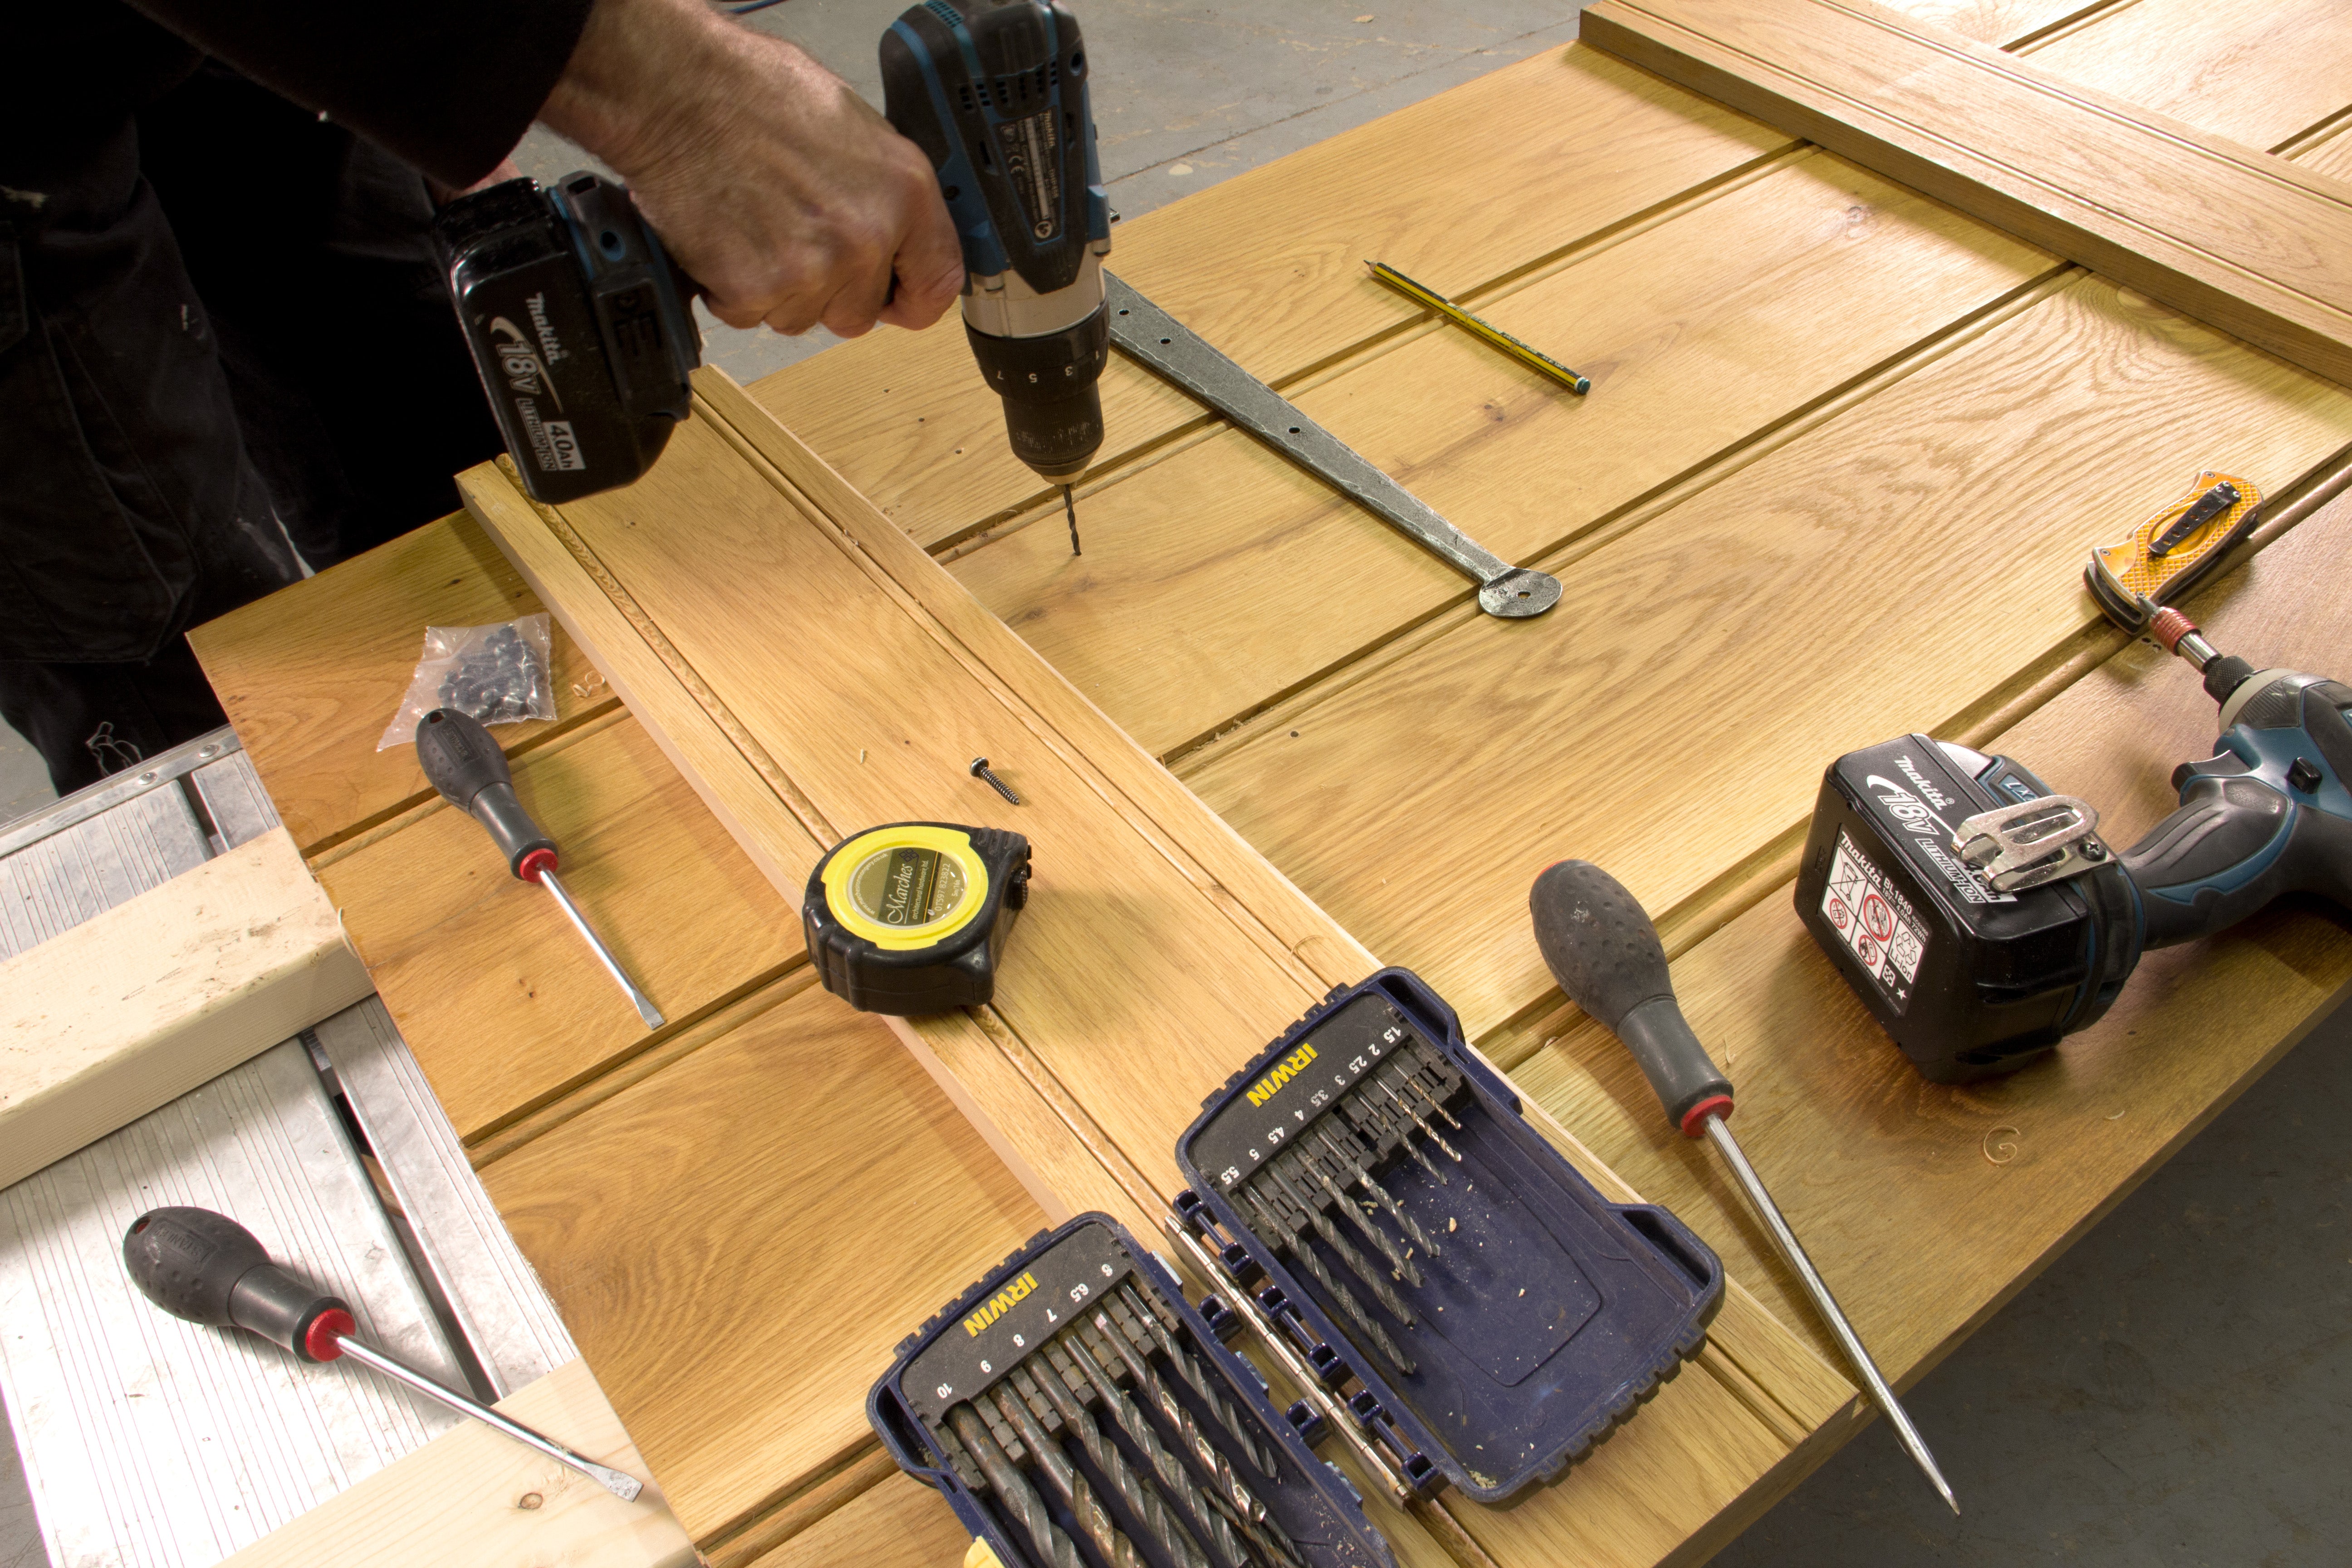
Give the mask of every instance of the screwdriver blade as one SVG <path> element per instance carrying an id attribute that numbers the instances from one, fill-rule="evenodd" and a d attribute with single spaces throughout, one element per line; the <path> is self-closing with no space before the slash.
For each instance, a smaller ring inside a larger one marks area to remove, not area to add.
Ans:
<path id="1" fill-rule="evenodd" d="M 1737 1141 L 1719 1113 L 1705 1117 L 1705 1132 L 1731 1168 L 1747 1198 L 1762 1221 L 1784 1261 L 1799 1278 L 1811 1301 L 1864 1383 L 1869 1397 L 1894 1427 L 1901 1444 L 1956 1515 L 1960 1511 L 1956 1498 L 1924 1441 Z"/>
<path id="2" fill-rule="evenodd" d="M 648 1028 L 661 1028 L 666 1022 L 663 1016 L 626 973 L 563 887 L 553 869 L 543 867 L 535 872 L 535 879 L 550 892 L 611 977 L 627 996 Z"/>
<path id="3" fill-rule="evenodd" d="M 487 1424 L 566 1466 L 585 1474 L 624 1501 L 634 1501 L 640 1495 L 644 1484 L 632 1476 L 587 1458 L 501 1414 L 448 1388 L 346 1334 L 336 1341 L 341 1353 L 446 1406 Z"/>

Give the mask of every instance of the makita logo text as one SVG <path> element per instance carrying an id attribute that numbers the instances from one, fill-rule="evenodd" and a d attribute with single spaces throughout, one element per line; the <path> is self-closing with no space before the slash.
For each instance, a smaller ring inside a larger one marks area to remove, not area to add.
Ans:
<path id="1" fill-rule="evenodd" d="M 1896 757 L 1896 764 L 1927 800 L 1938 809 L 1951 805 L 1952 800 L 1924 777 L 1907 755 Z"/>
<path id="2" fill-rule="evenodd" d="M 547 316 L 545 307 L 546 296 L 542 293 L 529 297 L 525 301 L 546 363 L 551 365 L 568 357 Z"/>
<path id="3" fill-rule="evenodd" d="M 1317 1053 L 1311 1044 L 1306 1044 L 1279 1064 L 1247 1091 L 1248 1101 L 1254 1106 L 1262 1105 L 1316 1058 Z"/>
<path id="4" fill-rule="evenodd" d="M 552 396 L 559 410 L 562 406 L 560 395 L 554 393 L 547 381 L 544 367 L 531 339 L 507 317 L 494 317 L 488 323 L 493 350 L 499 360 L 501 372 L 513 392 L 530 396 Z"/>
<path id="5" fill-rule="evenodd" d="M 1865 784 L 1877 793 L 1881 808 L 1915 835 L 1931 836 L 1938 828 L 1947 838 L 1953 831 L 1937 812 L 1903 786 L 1880 775 L 1866 776 Z M 1916 778 L 1916 773 L 1907 764 L 1898 762 L 1906 773 Z M 1937 798 L 1939 805 L 1948 803 L 1939 795 Z"/>
<path id="6" fill-rule="evenodd" d="M 1012 1307 L 1025 1298 L 1037 1288 L 1034 1274 L 1024 1272 L 963 1321 L 968 1336 L 976 1337 Z"/>

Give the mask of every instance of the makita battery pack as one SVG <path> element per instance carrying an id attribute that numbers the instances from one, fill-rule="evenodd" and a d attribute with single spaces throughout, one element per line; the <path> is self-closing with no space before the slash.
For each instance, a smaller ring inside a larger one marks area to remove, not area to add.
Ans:
<path id="1" fill-rule="evenodd" d="M 1925 1078 L 1947 1084 L 2007 1072 L 2099 1017 L 2112 1003 L 2140 956 L 2136 892 L 2119 863 L 2012 894 L 1996 891 L 1954 847 L 1958 826 L 1978 813 L 2050 796 L 2053 792 L 2017 763 L 1916 734 L 1843 755 L 1826 769 L 1795 889 L 1798 912 L 1832 962 Z"/>
<path id="2" fill-rule="evenodd" d="M 649 468 L 692 405 L 688 376 L 699 363 L 700 339 L 687 302 L 692 296 L 623 188 L 584 171 L 545 191 L 529 178 L 508 181 L 455 200 L 435 218 L 435 238 L 465 336 L 503 437 L 527 491 L 543 503 L 563 502 L 633 482 Z"/>

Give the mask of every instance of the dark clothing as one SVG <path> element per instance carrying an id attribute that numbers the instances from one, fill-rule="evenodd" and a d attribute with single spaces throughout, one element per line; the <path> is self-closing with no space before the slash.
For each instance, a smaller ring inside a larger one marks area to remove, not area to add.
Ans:
<path id="1" fill-rule="evenodd" d="M 147 8 L 332 110 L 332 121 L 257 87 L 140 15 L 104 0 L 21 11 L 0 118 L 0 714 L 40 748 L 62 794 L 224 721 L 182 634 L 215 615 L 455 508 L 450 475 L 499 447 L 426 239 L 431 209 L 418 174 L 345 125 L 346 116 L 457 185 L 488 173 L 531 119 L 575 41 L 586 0 L 544 6 L 422 0 L 369 25 L 337 5 L 170 0 Z M 485 57 L 509 68 L 490 84 Z"/>

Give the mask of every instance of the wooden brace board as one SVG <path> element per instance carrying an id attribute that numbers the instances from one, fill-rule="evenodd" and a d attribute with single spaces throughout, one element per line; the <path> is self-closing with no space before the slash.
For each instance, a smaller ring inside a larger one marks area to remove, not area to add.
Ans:
<path id="1" fill-rule="evenodd" d="M 2340 383 L 2352 383 L 2352 188 L 1867 0 L 1606 0 L 1581 15 L 1584 41 L 1811 140 Z"/>
<path id="2" fill-rule="evenodd" d="M 464 477 L 467 503 L 781 889 L 799 890 L 820 847 L 866 824 L 937 814 L 942 794 L 970 802 L 961 818 L 1027 832 L 1036 853 L 1034 892 L 990 1008 L 892 1024 L 1053 1215 L 1104 1207 L 1146 1236 L 1176 1184 L 1171 1145 L 1202 1099 L 1326 991 L 1377 964 L 916 547 L 720 374 L 698 375 L 698 413 L 656 472 L 626 492 L 553 509 L 534 506 L 494 467 Z M 1851 1398 L 1848 1386 L 1740 1297 L 1727 1306 L 1714 1335 L 1713 1377 L 1682 1378 L 1567 1482 L 1513 1512 L 1536 1535 L 1603 1542 L 1630 1561 L 1668 1552 L 1770 1476 Z M 783 684 L 727 629 L 754 616 L 792 627 L 795 679 Z M 964 779 L 964 763 L 984 751 L 1028 804 L 1013 808 Z M 1485 1511 L 1447 1501 L 1422 1510 L 1442 1532 L 1486 1526 Z M 693 570 L 679 527 L 734 563 L 721 575 Z M 1667 1505 L 1641 1479 L 1659 1466 L 1696 1472 Z M 1549 1130 L 1614 1194 L 1626 1190 L 1555 1127 Z"/>

